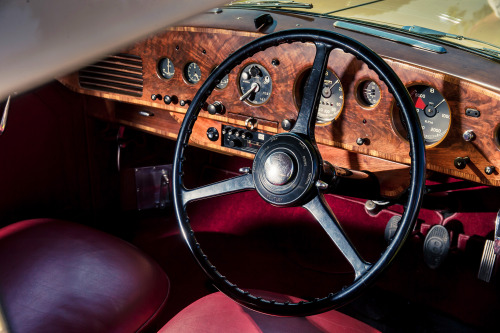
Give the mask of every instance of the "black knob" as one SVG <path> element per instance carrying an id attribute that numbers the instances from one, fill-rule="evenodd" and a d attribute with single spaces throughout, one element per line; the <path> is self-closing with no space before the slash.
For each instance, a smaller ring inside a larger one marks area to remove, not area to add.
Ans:
<path id="1" fill-rule="evenodd" d="M 189 100 L 180 100 L 180 103 L 179 101 L 180 106 L 182 106 L 189 105 L 191 101 Z"/>
<path id="2" fill-rule="evenodd" d="M 219 114 L 223 114 L 224 110 L 224 106 L 221 101 L 216 101 L 213 103 L 208 105 L 207 110 L 211 115 Z"/>
<path id="3" fill-rule="evenodd" d="M 211 128 L 208 128 L 207 133 L 206 133 L 209 140 L 212 141 L 217 141 L 219 138 L 219 134 L 217 129 L 213 127 L 209 127 Z"/>
<path id="4" fill-rule="evenodd" d="M 228 141 L 230 147 L 240 147 L 241 145 L 241 141 L 237 139 L 231 139 L 230 141 L 229 139 L 229 143 Z"/>
<path id="5" fill-rule="evenodd" d="M 288 119 L 284 119 L 281 123 L 282 128 L 287 131 L 291 130 L 291 129 L 293 126 L 293 120 Z"/>
<path id="6" fill-rule="evenodd" d="M 159 94 L 153 94 L 152 93 L 151 98 L 153 101 L 158 99 L 159 100 L 163 99 L 161 98 L 163 97 Z"/>
<path id="7" fill-rule="evenodd" d="M 458 169 L 464 169 L 469 162 L 470 162 L 470 158 L 468 157 L 456 157 L 454 161 L 454 166 Z"/>
<path id="8" fill-rule="evenodd" d="M 485 167 L 485 173 L 488 175 L 490 175 L 494 173 L 496 169 L 495 166 L 489 166 Z"/>
<path id="9" fill-rule="evenodd" d="M 361 145 L 360 146 L 367 143 L 367 139 L 365 138 L 358 137 L 356 141 L 357 145 Z"/>
<path id="10" fill-rule="evenodd" d="M 252 133 L 247 131 L 245 132 L 241 135 L 241 138 L 246 139 L 251 139 L 252 137 Z"/>
<path id="11" fill-rule="evenodd" d="M 165 95 L 163 99 L 165 104 L 169 105 L 170 104 L 172 103 L 172 99 L 169 95 Z"/>
<path id="12" fill-rule="evenodd" d="M 262 73 L 260 69 L 256 66 L 252 66 L 249 71 L 251 76 L 253 77 L 262 76 Z"/>

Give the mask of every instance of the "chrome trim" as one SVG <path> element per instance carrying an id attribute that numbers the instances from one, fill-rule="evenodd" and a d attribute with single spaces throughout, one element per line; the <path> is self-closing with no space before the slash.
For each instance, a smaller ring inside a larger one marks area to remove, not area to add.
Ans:
<path id="1" fill-rule="evenodd" d="M 445 48 L 439 45 L 434 44 L 414 39 L 414 38 L 407 37 L 396 34 L 383 31 L 377 29 L 371 28 L 356 24 L 341 21 L 337 21 L 333 23 L 334 28 L 335 27 L 375 36 L 385 39 L 408 45 L 417 48 L 429 51 L 436 53 L 445 53 L 447 52 Z"/>

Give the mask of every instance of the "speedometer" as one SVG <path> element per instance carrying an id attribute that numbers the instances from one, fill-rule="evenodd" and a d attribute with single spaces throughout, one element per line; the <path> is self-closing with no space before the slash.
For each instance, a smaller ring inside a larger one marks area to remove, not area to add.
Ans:
<path id="1" fill-rule="evenodd" d="M 422 128 L 423 133 L 426 145 L 433 146 L 442 141 L 448 132 L 451 124 L 451 118 L 449 106 L 442 94 L 436 89 L 432 87 L 424 85 L 416 85 L 418 86 L 413 86 L 408 89 L 416 108 Z"/>
<path id="2" fill-rule="evenodd" d="M 342 85 L 339 78 L 330 70 L 326 70 L 321 92 L 321 97 L 319 103 L 316 124 L 324 124 L 329 123 L 338 118 L 342 110 L 344 103 L 344 94 Z M 306 70 L 303 74 L 299 76 L 296 93 L 296 102 L 299 109 L 301 105 L 301 101 L 303 97 L 304 89 L 307 80 L 310 74 L 310 70 Z"/>

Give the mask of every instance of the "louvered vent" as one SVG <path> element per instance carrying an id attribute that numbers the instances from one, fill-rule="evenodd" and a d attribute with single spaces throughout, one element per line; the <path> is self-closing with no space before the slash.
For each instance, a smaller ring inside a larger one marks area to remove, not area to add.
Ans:
<path id="1" fill-rule="evenodd" d="M 79 70 L 79 82 L 81 87 L 85 88 L 139 97 L 143 94 L 143 65 L 141 57 L 129 54 L 118 54 L 107 58 L 83 69 Z"/>

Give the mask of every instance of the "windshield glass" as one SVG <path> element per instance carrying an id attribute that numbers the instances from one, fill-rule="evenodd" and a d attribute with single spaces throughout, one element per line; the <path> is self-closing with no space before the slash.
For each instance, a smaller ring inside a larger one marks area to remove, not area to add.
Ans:
<path id="1" fill-rule="evenodd" d="M 249 1 L 235 1 L 232 5 L 246 4 L 255 6 L 270 5 L 277 3 L 282 3 L 284 9 L 327 15 L 359 20 L 399 28 L 415 26 L 436 30 L 451 35 L 445 36 L 436 36 L 462 45 L 481 49 L 485 48 L 500 52 L 500 36 L 500 0 L 382 0 L 314 0 L 305 2 L 312 5 L 312 8 L 298 7 L 293 8 L 293 4 L 303 4 L 304 2 L 294 1 L 279 1 L 251 0 Z M 477 41 L 483 41 L 489 44 L 482 44 Z M 419 33 L 418 29 L 413 31 Z"/>

